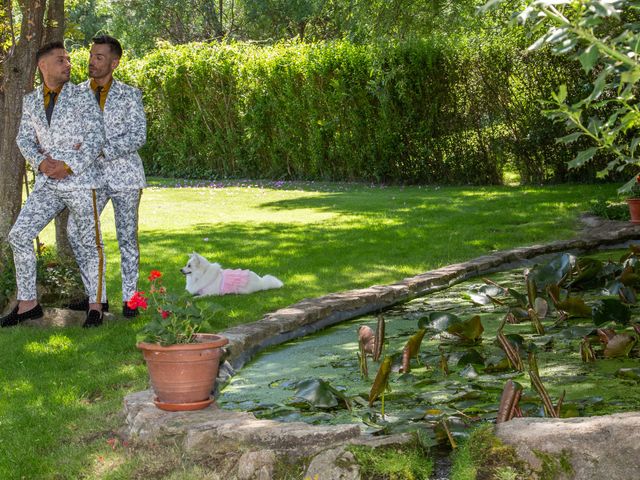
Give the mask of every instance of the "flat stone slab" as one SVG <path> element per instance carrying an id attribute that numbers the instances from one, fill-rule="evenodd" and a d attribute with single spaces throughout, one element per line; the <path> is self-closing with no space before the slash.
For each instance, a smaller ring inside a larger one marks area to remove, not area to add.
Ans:
<path id="1" fill-rule="evenodd" d="M 154 407 L 152 390 L 127 395 L 123 403 L 128 427 L 127 436 L 146 443 L 160 443 L 168 441 L 182 446 L 187 451 L 212 452 L 225 451 L 230 448 L 245 450 L 267 449 L 289 457 L 300 457 L 312 455 L 321 451 L 332 445 L 344 443 L 361 435 L 360 427 L 353 425 L 318 426 L 299 422 L 284 423 L 275 421 L 257 419 L 252 413 L 223 410 L 213 404 L 205 409 L 191 412 L 167 412 Z"/>
<path id="2" fill-rule="evenodd" d="M 75 327 L 82 326 L 86 318 L 86 313 L 82 311 L 76 311 L 58 308 L 44 308 L 43 310 L 44 316 L 39 319 L 27 320 L 22 323 L 22 325 L 34 327 Z M 104 321 L 111 321 L 120 317 L 108 312 L 104 312 Z"/>
<path id="3" fill-rule="evenodd" d="M 640 411 L 602 416 L 563 419 L 541 418 L 518 418 L 496 425 L 495 433 L 505 443 L 514 447 L 521 458 L 525 461 L 537 472 L 541 472 L 545 463 L 551 462 L 558 473 L 556 478 L 582 480 L 586 479 L 627 480 L 640 478 Z M 566 462 L 571 465 L 571 469 L 563 468 Z"/>

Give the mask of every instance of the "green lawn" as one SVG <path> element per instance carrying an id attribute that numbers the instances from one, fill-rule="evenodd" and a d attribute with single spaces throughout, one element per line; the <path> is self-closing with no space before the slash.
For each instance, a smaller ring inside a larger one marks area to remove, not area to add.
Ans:
<path id="1" fill-rule="evenodd" d="M 179 271 L 193 250 L 229 268 L 249 268 L 261 274 L 271 273 L 285 282 L 283 289 L 248 295 L 199 300 L 222 304 L 224 314 L 216 322 L 219 331 L 236 324 L 258 320 L 263 314 L 307 297 L 376 284 L 393 282 L 415 274 L 497 250 L 572 237 L 579 226 L 576 218 L 592 199 L 615 197 L 616 185 L 563 185 L 544 187 L 485 187 L 481 188 L 415 187 L 371 187 L 362 185 L 301 183 L 291 184 L 246 182 L 223 188 L 174 188 L 176 182 L 155 180 L 143 196 L 140 215 L 142 290 L 147 287 L 146 276 L 152 268 L 163 272 L 165 285 L 174 292 L 184 289 L 184 279 Z M 167 472 L 173 472 L 172 478 L 213 478 L 184 458 L 163 451 L 161 457 L 122 445 L 116 434 L 122 424 L 121 401 L 127 393 L 147 388 L 146 370 L 135 346 L 135 335 L 145 320 L 113 321 L 95 330 L 13 328 L 0 331 L 0 478 L 72 479 L 83 478 L 166 478 Z M 114 306 L 119 304 L 119 272 L 112 214 L 109 206 L 102 217 L 108 260 L 108 290 Z M 51 231 L 43 233 L 44 242 L 51 242 Z"/>

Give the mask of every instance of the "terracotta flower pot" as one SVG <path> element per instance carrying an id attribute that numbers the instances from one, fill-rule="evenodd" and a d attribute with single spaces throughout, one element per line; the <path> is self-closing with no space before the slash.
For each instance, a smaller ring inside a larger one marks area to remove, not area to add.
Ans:
<path id="1" fill-rule="evenodd" d="M 180 344 L 168 346 L 141 342 L 137 346 L 143 353 L 148 369 L 152 386 L 157 398 L 155 403 L 158 408 L 171 411 L 182 410 L 194 410 L 206 407 L 214 400 L 210 398 L 217 376 L 222 347 L 228 343 L 228 339 L 219 335 L 211 334 L 198 334 L 198 343 Z"/>
<path id="2" fill-rule="evenodd" d="M 631 218 L 631 222 L 635 224 L 640 224 L 640 198 L 631 198 L 627 200 L 629 208 Z"/>

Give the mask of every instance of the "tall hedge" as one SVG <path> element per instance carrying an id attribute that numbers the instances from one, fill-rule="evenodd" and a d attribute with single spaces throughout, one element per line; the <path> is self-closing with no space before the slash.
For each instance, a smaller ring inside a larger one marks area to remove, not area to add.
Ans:
<path id="1" fill-rule="evenodd" d="M 261 46 L 246 44 L 194 44 L 162 47 L 145 57 L 124 62 L 117 75 L 142 89 L 149 123 L 148 143 L 142 152 L 148 173 L 197 177 L 238 177 L 295 179 L 356 180 L 413 183 L 500 184 L 506 167 L 517 170 L 526 182 L 568 179 L 566 164 L 582 146 L 559 146 L 553 141 L 564 132 L 544 117 L 539 99 L 548 97 L 558 83 L 569 81 L 571 87 L 578 90 L 586 81 L 577 65 L 566 64 L 544 52 L 529 53 L 498 43 L 485 45 L 432 39 L 379 46 L 358 45 L 347 42 Z M 593 175 L 587 171 L 576 174 L 584 179 Z"/>

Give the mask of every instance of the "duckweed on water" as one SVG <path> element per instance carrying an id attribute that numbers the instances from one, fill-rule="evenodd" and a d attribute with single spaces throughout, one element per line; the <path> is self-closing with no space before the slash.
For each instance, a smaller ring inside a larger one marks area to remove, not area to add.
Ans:
<path id="1" fill-rule="evenodd" d="M 376 316 L 359 318 L 265 351 L 241 370 L 223 390 L 217 402 L 224 408 L 247 410 L 262 418 L 325 424 L 357 423 L 367 431 L 385 433 L 419 430 L 424 445 L 452 442 L 467 435 L 468 427 L 483 421 L 495 421 L 504 383 L 510 378 L 525 387 L 519 406 L 525 416 L 543 416 L 544 412 L 540 399 L 530 383 L 528 371 L 516 372 L 510 365 L 495 337 L 501 326 L 509 342 L 520 351 L 526 364 L 527 351 L 535 351 L 540 376 L 554 404 L 566 390 L 560 416 L 582 416 L 637 410 L 640 406 L 639 376 L 628 374 L 640 371 L 639 351 L 632 325 L 640 320 L 640 313 L 635 303 L 635 286 L 640 284 L 640 266 L 635 254 L 626 260 L 627 269 L 623 272 L 620 258 L 626 252 L 612 251 L 592 256 L 585 260 L 560 255 L 547 264 L 536 267 L 529 276 L 538 282 L 525 284 L 523 268 L 491 275 L 488 282 L 478 278 L 384 311 L 386 326 L 384 352 L 380 362 L 369 361 L 369 378 L 361 376 L 359 362 L 358 327 L 364 324 L 376 330 Z M 368 400 L 374 377 L 385 356 L 392 359 L 392 370 L 382 415 L 380 397 L 370 407 Z M 410 372 L 401 374 L 402 352 L 407 340 L 423 326 L 428 328 L 418 355 L 412 359 Z M 605 349 L 596 336 L 596 328 L 613 328 L 625 345 L 613 358 L 604 358 Z M 580 318 L 569 306 L 579 296 L 598 318 Z M 598 358 L 593 362 L 582 362 L 580 344 L 587 341 Z M 540 315 L 543 333 L 536 333 L 531 310 Z M 479 339 L 474 341 L 478 331 L 476 315 L 480 320 L 483 330 Z M 562 288 L 555 290 L 546 286 L 560 281 Z M 503 323 L 508 314 L 514 318 L 518 323 Z M 531 294 L 545 300 L 533 301 Z M 546 303 L 549 311 L 545 314 L 542 303 Z M 469 328 L 460 325 L 468 321 Z"/>

